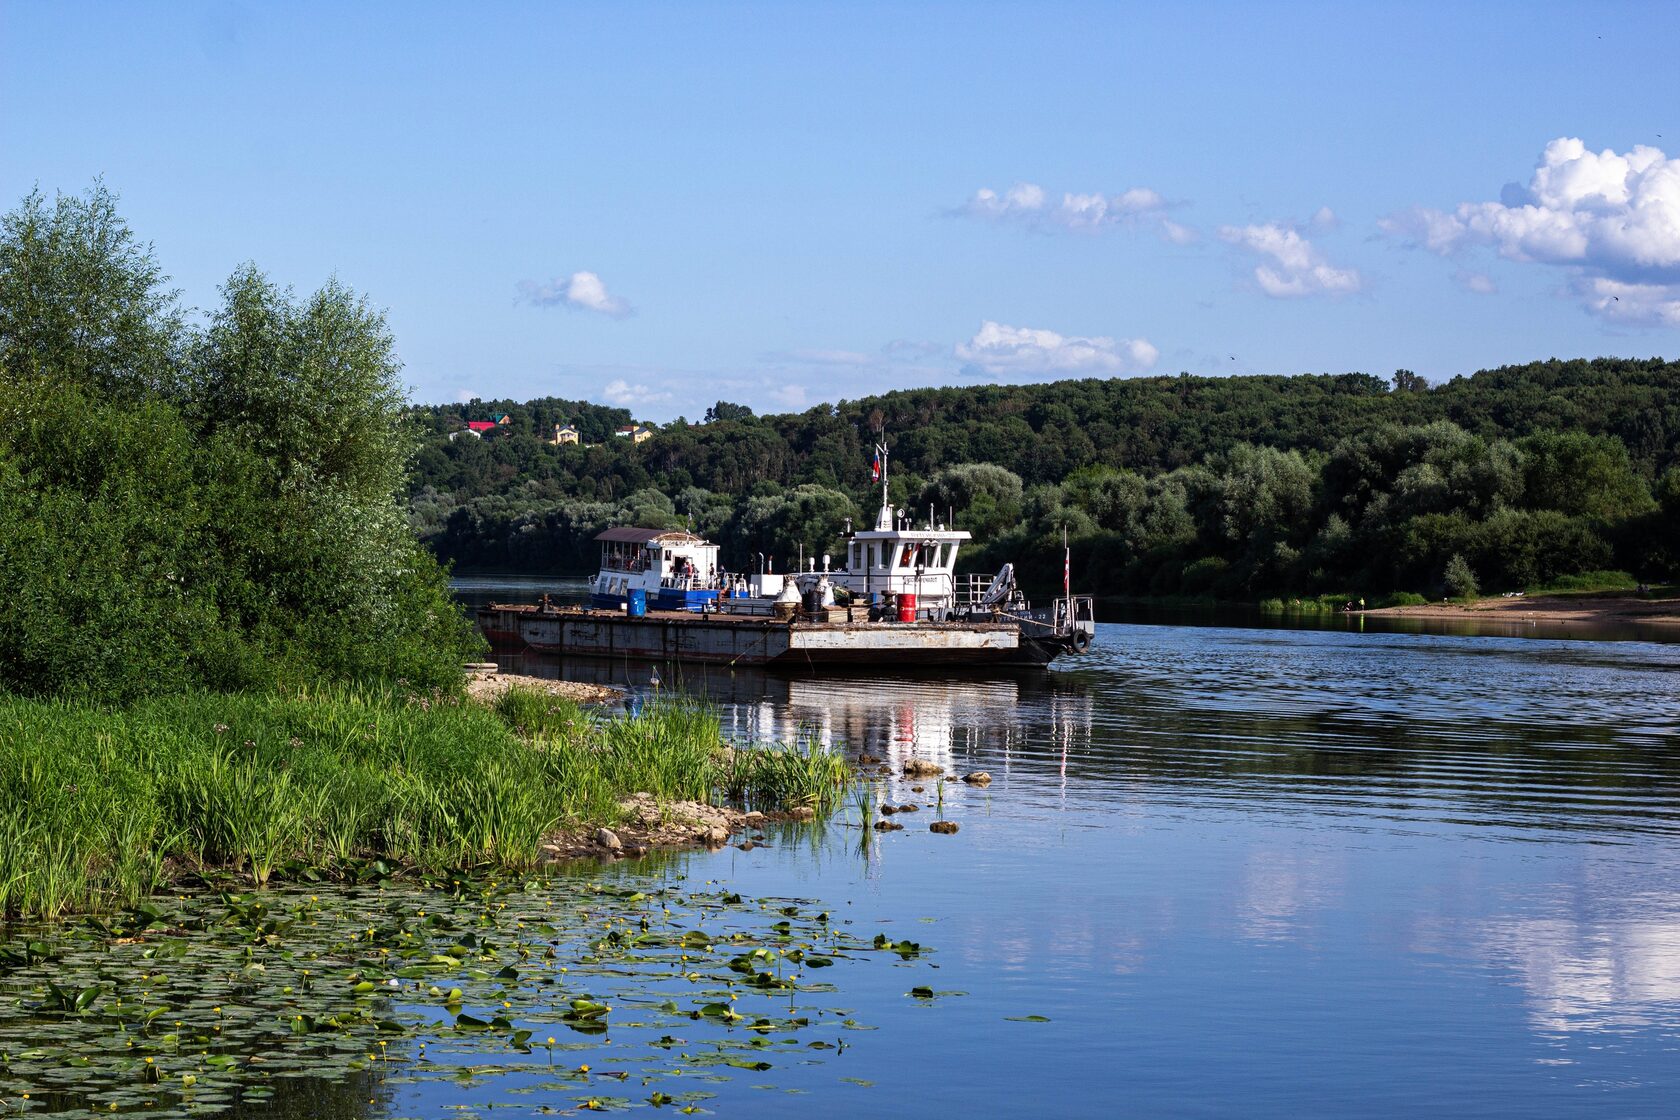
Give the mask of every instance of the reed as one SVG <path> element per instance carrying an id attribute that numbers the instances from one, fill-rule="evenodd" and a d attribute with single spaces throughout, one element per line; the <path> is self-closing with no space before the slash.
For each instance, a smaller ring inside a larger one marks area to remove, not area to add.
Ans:
<path id="1" fill-rule="evenodd" d="M 131 906 L 182 872 L 233 872 L 257 886 L 296 870 L 348 875 L 375 858 L 431 870 L 480 865 L 527 869 L 539 861 L 543 837 L 562 823 L 613 823 L 624 795 L 644 790 L 664 799 L 736 798 L 765 809 L 832 803 L 846 770 L 833 754 L 808 747 L 727 748 L 716 715 L 702 706 L 667 700 L 635 716 L 605 717 L 542 693 L 513 689 L 492 709 L 448 696 L 415 697 L 389 689 L 340 686 L 288 694 L 186 694 L 109 709 L 71 701 L 0 698 L 0 870 L 0 916 L 55 917 Z"/>

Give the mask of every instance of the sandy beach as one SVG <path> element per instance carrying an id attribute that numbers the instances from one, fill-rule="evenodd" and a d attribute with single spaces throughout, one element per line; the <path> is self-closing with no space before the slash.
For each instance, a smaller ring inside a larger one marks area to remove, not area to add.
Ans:
<path id="1" fill-rule="evenodd" d="M 1367 610 L 1359 613 L 1377 617 L 1405 617 L 1423 619 L 1524 621 L 1558 623 L 1605 623 L 1680 624 L 1680 598 L 1649 598 L 1629 592 L 1526 597 L 1498 597 L 1482 599 L 1466 604 L 1442 602 Z"/>

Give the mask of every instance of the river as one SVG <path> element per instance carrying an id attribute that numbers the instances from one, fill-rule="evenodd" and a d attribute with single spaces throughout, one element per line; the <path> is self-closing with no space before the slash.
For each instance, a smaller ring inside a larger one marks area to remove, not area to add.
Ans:
<path id="1" fill-rule="evenodd" d="M 942 815 L 961 826 L 955 837 L 926 831 L 939 790 L 886 780 L 880 799 L 928 806 L 899 831 L 860 844 L 860 830 L 834 826 L 801 842 L 683 857 L 668 874 L 726 882 L 741 892 L 818 899 L 859 925 L 928 943 L 944 999 L 910 1000 L 890 967 L 854 977 L 845 994 L 874 1024 L 839 1059 L 779 1078 L 805 1116 L 929 1114 L 1256 1116 L 1675 1116 L 1680 1084 L 1680 645 L 1250 626 L 1101 624 L 1093 652 L 1040 675 L 981 680 L 894 677 L 823 679 L 667 668 L 656 687 L 701 695 L 722 708 L 728 732 L 741 740 L 810 739 L 898 762 L 912 753 L 995 778 L 989 789 L 944 785 Z M 654 687 L 647 667 L 509 658 L 509 668 L 617 681 L 645 697 Z M 781 1109 L 734 1082 L 711 1105 L 726 1114 L 770 1114 Z"/>

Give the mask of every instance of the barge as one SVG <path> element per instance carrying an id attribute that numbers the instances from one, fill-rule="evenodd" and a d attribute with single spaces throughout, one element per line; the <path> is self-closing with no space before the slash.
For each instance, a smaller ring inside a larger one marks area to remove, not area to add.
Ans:
<path id="1" fill-rule="evenodd" d="M 720 570 L 717 546 L 688 531 L 616 526 L 599 534 L 601 565 L 586 605 L 492 604 L 477 611 L 478 624 L 495 647 L 510 651 L 528 649 L 564 656 L 797 668 L 849 666 L 1018 668 L 1046 666 L 1059 655 L 1086 652 L 1096 634 L 1091 598 L 1072 595 L 1064 565 L 1064 595 L 1036 609 L 1019 592 L 1009 563 L 992 577 L 955 574 L 957 554 L 971 534 L 935 522 L 932 510 L 923 526 L 887 500 L 885 445 L 877 447 L 873 478 L 882 486 L 882 502 L 873 529 L 847 532 L 839 565 L 828 556 L 810 558 L 804 571 L 777 573 L 769 559 L 753 575 Z"/>
<path id="2" fill-rule="evenodd" d="M 1089 645 L 1056 630 L 1055 624 L 991 615 L 906 623 L 846 618 L 844 610 L 828 610 L 819 617 L 778 618 L 762 615 L 656 610 L 639 615 L 581 607 L 492 604 L 477 612 L 482 629 L 503 649 L 529 649 L 556 655 L 793 668 L 830 666 L 955 667 L 1043 667 L 1064 652 Z"/>

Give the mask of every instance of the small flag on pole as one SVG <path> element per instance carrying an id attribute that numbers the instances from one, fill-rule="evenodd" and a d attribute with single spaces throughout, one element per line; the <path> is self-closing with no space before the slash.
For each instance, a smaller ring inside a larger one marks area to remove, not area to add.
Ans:
<path id="1" fill-rule="evenodd" d="M 872 481 L 877 482 L 880 480 L 881 470 L 881 462 L 879 453 L 877 453 L 872 463 Z"/>

